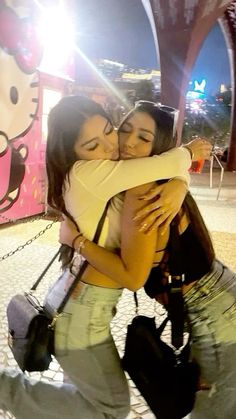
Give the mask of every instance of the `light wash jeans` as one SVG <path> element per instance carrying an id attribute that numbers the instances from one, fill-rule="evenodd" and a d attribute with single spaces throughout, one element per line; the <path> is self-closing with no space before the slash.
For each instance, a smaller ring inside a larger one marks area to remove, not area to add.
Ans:
<path id="1" fill-rule="evenodd" d="M 199 280 L 184 296 L 191 327 L 192 339 L 192 354 L 200 366 L 201 370 L 201 381 L 211 386 L 210 390 L 198 391 L 195 406 L 189 418 L 194 419 L 236 419 L 236 275 L 220 262 L 216 260 L 210 273 Z"/>
<path id="2" fill-rule="evenodd" d="M 130 409 L 129 392 L 126 378 L 121 367 L 119 356 L 110 332 L 110 322 L 115 313 L 115 307 L 121 294 L 122 290 L 104 288 L 86 284 L 79 282 L 79 295 L 71 297 L 65 308 L 63 314 L 57 319 L 55 335 L 56 358 L 73 384 L 62 383 L 58 385 L 30 379 L 22 373 L 4 370 L 0 375 L 0 408 L 11 411 L 18 419 L 65 419 L 69 418 L 84 419 L 125 419 Z"/>

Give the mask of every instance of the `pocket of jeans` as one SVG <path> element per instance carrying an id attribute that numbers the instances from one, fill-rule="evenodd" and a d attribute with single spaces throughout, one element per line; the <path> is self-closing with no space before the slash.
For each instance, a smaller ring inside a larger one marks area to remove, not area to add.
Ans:
<path id="1" fill-rule="evenodd" d="M 89 339 L 89 344 L 93 346 L 94 345 L 101 343 L 107 339 L 109 337 L 110 333 L 110 323 L 113 317 L 113 311 L 111 306 L 97 305 L 98 306 L 94 306 L 91 316 L 90 320 Z"/>
<path id="2" fill-rule="evenodd" d="M 71 320 L 71 314 L 67 313 L 62 313 L 58 318 L 56 322 L 55 332 L 54 336 L 55 348 L 55 354 L 60 356 L 64 356 L 68 354 L 68 338 Z"/>
<path id="3" fill-rule="evenodd" d="M 113 317 L 113 307 L 109 305 L 105 306 L 105 305 L 100 306 L 98 305 L 94 307 L 94 308 L 92 316 L 92 320 L 93 320 L 99 325 L 105 325 L 109 324 Z"/>
<path id="4" fill-rule="evenodd" d="M 225 318 L 236 324 L 236 302 L 234 302 L 230 307 L 226 309 L 223 313 L 224 318 Z"/>

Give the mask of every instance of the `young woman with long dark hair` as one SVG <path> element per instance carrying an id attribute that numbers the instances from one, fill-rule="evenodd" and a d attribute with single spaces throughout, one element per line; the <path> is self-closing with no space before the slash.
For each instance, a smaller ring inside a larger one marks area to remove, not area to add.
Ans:
<path id="1" fill-rule="evenodd" d="M 191 419 L 201 419 L 207 417 L 232 419 L 236 412 L 236 403 L 234 395 L 236 388 L 236 369 L 234 365 L 234 361 L 236 354 L 236 335 L 235 331 L 236 321 L 236 275 L 216 259 L 211 239 L 197 206 L 192 197 L 188 192 L 176 219 L 178 226 L 182 251 L 185 276 L 183 290 L 188 320 L 191 326 L 192 348 L 192 355 L 197 361 L 201 369 L 201 381 L 204 385 L 204 390 L 198 393 L 194 409 L 191 413 Z M 121 250 L 117 257 L 123 267 L 116 273 L 117 266 L 111 264 L 113 256 L 103 249 L 80 236 L 75 240 L 74 245 L 93 266 L 100 271 L 107 274 L 116 281 L 132 290 L 137 290 L 144 282 L 140 278 L 138 269 L 131 271 L 132 265 L 127 258 L 127 253 L 136 261 L 143 257 L 142 273 L 146 269 L 151 268 L 148 264 L 148 256 L 152 256 L 152 274 L 145 286 L 149 295 L 167 304 L 165 290 L 165 279 L 168 275 L 169 242 L 169 229 L 161 236 L 157 234 L 154 241 L 153 229 L 149 236 L 141 239 L 138 243 L 133 243 L 134 239 L 138 241 L 132 221 L 133 215 L 140 206 L 139 198 L 150 185 L 145 185 L 126 192 L 122 211 L 120 236 Z M 147 102 L 141 102 L 126 116 L 119 129 L 120 158 L 133 158 L 161 153 L 173 146 L 173 138 L 160 135 L 161 115 L 158 105 Z M 62 243 L 71 244 L 78 232 L 73 224 L 68 220 L 62 223 L 60 239 Z M 141 137 L 143 132 L 149 132 L 148 141 L 144 144 Z M 155 187 L 152 183 L 152 197 L 156 194 Z M 145 206 L 140 213 L 140 217 L 145 216 Z M 127 272 L 131 272 L 131 276 L 127 279 Z M 81 240 L 84 245 L 80 248 Z"/>

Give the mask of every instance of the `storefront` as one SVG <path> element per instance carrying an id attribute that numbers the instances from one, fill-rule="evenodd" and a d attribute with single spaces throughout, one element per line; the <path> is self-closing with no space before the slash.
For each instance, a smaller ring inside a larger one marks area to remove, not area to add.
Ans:
<path id="1" fill-rule="evenodd" d="M 68 16 L 72 9 L 72 2 L 52 1 L 54 2 L 18 0 L 13 8 L 11 1 L 0 1 L 0 136 L 0 223 L 43 213 L 46 209 L 47 186 L 45 168 L 45 155 L 47 132 L 47 117 L 50 110 L 66 92 L 67 95 L 74 78 L 74 40 L 72 16 Z"/>

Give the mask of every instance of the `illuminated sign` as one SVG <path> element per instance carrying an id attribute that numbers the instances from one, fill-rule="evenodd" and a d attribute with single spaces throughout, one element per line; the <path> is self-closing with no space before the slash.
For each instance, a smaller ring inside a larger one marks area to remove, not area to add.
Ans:
<path id="1" fill-rule="evenodd" d="M 227 89 L 225 85 L 226 84 L 221 84 L 220 87 L 220 93 L 223 93 L 227 91 Z"/>
<path id="2" fill-rule="evenodd" d="M 188 91 L 186 96 L 188 100 L 189 99 L 193 99 L 191 100 L 199 99 L 203 99 L 205 98 L 205 94 L 203 93 L 202 93 L 195 91 Z"/>
<path id="3" fill-rule="evenodd" d="M 123 79 L 143 80 L 151 80 L 151 79 L 156 77 L 160 77 L 161 74 L 159 70 L 152 70 L 151 73 L 140 74 L 136 73 L 123 73 L 122 78 Z"/>
<path id="4" fill-rule="evenodd" d="M 193 85 L 194 85 L 194 88 L 188 91 L 186 95 L 186 98 L 192 100 L 201 99 L 201 100 L 205 99 L 205 94 L 206 80 L 204 79 L 200 82 L 196 80 L 192 81 L 188 84 Z"/>
<path id="5" fill-rule="evenodd" d="M 151 80 L 152 77 L 151 74 L 139 74 L 127 73 L 123 73 L 122 78 L 125 79 L 143 80 Z"/>
<path id="6" fill-rule="evenodd" d="M 205 91 L 206 84 L 206 80 L 204 79 L 200 82 L 199 82 L 196 80 L 194 80 L 194 91 L 204 93 Z"/>

